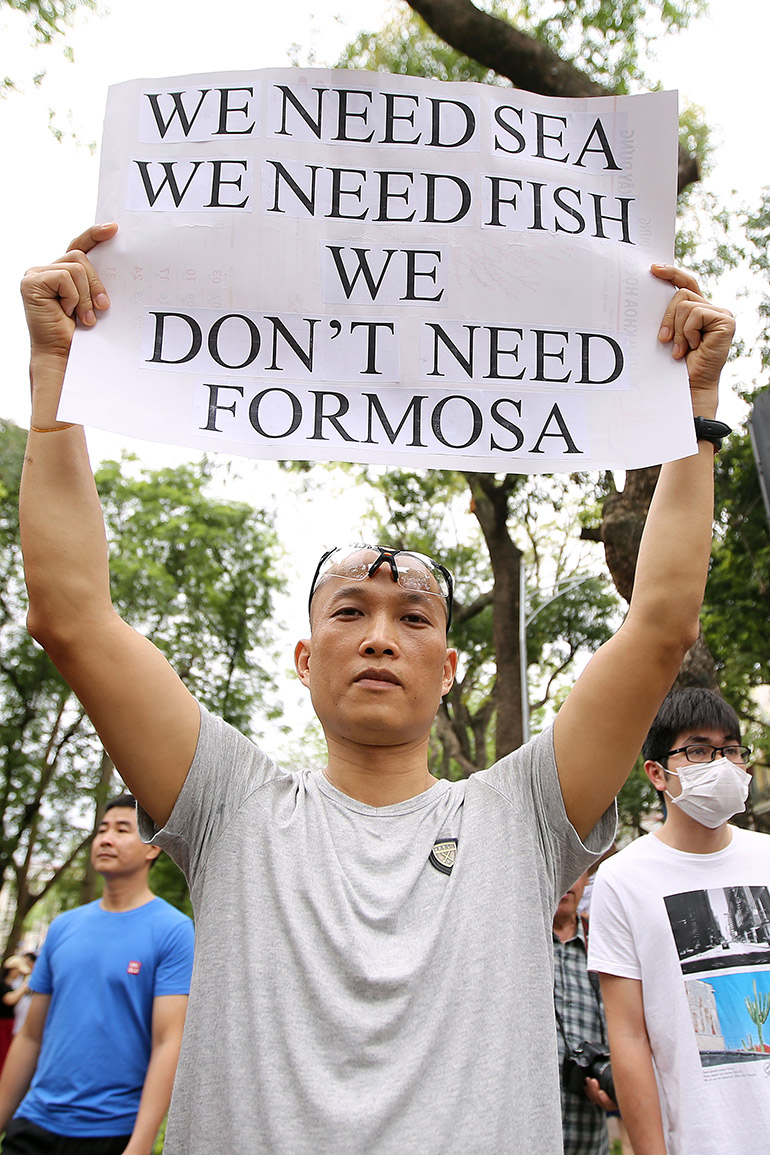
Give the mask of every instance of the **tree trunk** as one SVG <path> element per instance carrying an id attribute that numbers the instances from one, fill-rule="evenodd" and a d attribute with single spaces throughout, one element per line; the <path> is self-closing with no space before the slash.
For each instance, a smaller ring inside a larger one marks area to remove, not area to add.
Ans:
<path id="1" fill-rule="evenodd" d="M 675 683 L 675 688 L 680 689 L 695 687 L 707 688 L 721 693 L 715 662 L 706 642 L 701 629 L 697 640 L 686 654 Z"/>
<path id="2" fill-rule="evenodd" d="M 17 880 L 17 888 L 16 905 L 13 922 L 6 941 L 4 959 L 17 952 L 23 932 L 23 925 L 29 906 L 29 892 L 26 878 L 22 877 Z"/>
<path id="3" fill-rule="evenodd" d="M 656 467 L 627 471 L 624 490 L 610 493 L 604 502 L 600 530 L 585 530 L 582 535 L 585 539 L 599 541 L 604 544 L 606 560 L 614 583 L 619 593 L 628 603 L 631 599 L 640 540 L 660 469 Z M 676 688 L 698 686 L 720 690 L 715 663 L 701 631 L 697 640 L 686 654 L 675 683 Z"/>
<path id="4" fill-rule="evenodd" d="M 517 479 L 509 475 L 501 482 L 496 482 L 492 474 L 465 474 L 473 496 L 472 509 L 480 524 L 488 550 L 494 578 L 493 605 L 493 638 L 496 663 L 496 755 L 498 759 L 518 748 L 523 742 L 523 712 L 520 652 L 520 590 L 522 554 L 511 538 L 508 528 L 509 495 Z"/>
<path id="5" fill-rule="evenodd" d="M 95 835 L 102 817 L 111 789 L 114 766 L 106 751 L 102 751 L 99 781 L 95 791 L 96 805 L 91 839 Z M 80 890 L 80 901 L 83 906 L 97 898 L 97 889 L 98 879 L 89 856 Z"/>
<path id="6" fill-rule="evenodd" d="M 18 895 L 14 921 L 6 943 L 6 958 L 9 953 L 16 953 L 16 945 L 22 936 L 24 924 L 29 913 L 34 907 L 51 889 L 72 865 L 77 856 L 90 839 L 89 834 L 75 846 L 66 860 L 57 867 L 40 890 L 34 894 L 29 890 L 26 872 L 20 871 L 18 875 L 17 884 Z"/>
<path id="7" fill-rule="evenodd" d="M 478 770 L 485 768 L 474 764 L 465 748 L 466 744 L 463 739 L 467 737 L 467 733 L 463 733 L 463 728 L 460 719 L 449 716 L 446 703 L 442 702 L 436 717 L 438 735 L 444 754 L 444 763 L 446 767 L 451 759 L 460 767 L 463 776 L 468 777 Z"/>

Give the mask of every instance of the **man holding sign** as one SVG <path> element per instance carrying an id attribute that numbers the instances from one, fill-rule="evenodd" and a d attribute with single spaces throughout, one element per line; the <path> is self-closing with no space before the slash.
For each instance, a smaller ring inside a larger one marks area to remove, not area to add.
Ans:
<path id="1" fill-rule="evenodd" d="M 287 774 L 245 738 L 201 708 L 157 650 L 116 615 L 110 600 L 107 549 L 82 428 L 57 421 L 58 400 L 75 321 L 90 329 L 110 301 L 86 254 L 116 233 L 111 225 L 88 229 L 58 263 L 29 273 L 23 287 L 32 344 L 33 413 L 21 498 L 23 544 L 30 599 L 29 627 L 83 702 L 113 760 L 145 812 L 143 832 L 172 854 L 187 873 L 196 914 L 196 965 L 166 1147 L 168 1155 L 208 1155 L 210 1151 L 315 1155 L 402 1155 L 406 1152 L 561 1152 L 561 1133 L 549 931 L 558 898 L 614 837 L 613 800 L 696 632 L 709 557 L 717 385 L 733 331 L 732 316 L 704 300 L 691 276 L 665 266 L 654 271 L 675 290 L 657 337 L 687 368 L 700 441 L 696 455 L 663 466 L 640 551 L 633 599 L 625 623 L 588 665 L 550 728 L 487 771 L 457 784 L 433 779 L 428 766 L 428 738 L 437 706 L 452 684 L 458 656 L 446 645 L 453 585 L 446 569 L 430 558 L 376 546 L 339 546 L 321 559 L 310 590 L 311 632 L 295 648 L 296 667 L 326 733 L 329 761 L 315 772 Z"/>

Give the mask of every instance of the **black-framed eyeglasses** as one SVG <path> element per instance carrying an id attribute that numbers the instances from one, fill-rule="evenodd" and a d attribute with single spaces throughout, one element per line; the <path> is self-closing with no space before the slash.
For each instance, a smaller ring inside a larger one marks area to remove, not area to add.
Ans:
<path id="1" fill-rule="evenodd" d="M 414 590 L 440 597 L 444 603 L 447 615 L 447 631 L 451 623 L 453 603 L 453 577 L 448 569 L 428 556 L 418 552 L 362 543 L 335 547 L 325 552 L 320 559 L 311 583 L 308 605 L 309 609 L 318 584 L 327 576 L 336 576 L 358 581 L 375 575 L 383 565 L 387 566 L 394 582 L 399 583 L 403 588 Z"/>
<path id="2" fill-rule="evenodd" d="M 683 753 L 688 761 L 694 763 L 709 763 L 722 756 L 735 763 L 746 763 L 750 758 L 752 750 L 749 746 L 730 744 L 722 747 L 718 747 L 708 744 L 694 743 L 667 752 L 663 757 L 667 758 L 675 754 Z"/>

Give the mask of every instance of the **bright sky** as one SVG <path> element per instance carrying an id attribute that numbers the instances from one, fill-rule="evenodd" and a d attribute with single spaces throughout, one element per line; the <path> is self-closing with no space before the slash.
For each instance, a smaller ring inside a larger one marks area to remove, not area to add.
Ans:
<path id="1" fill-rule="evenodd" d="M 28 419 L 27 346 L 17 282 L 26 267 L 49 260 L 63 251 L 68 241 L 92 221 L 96 200 L 98 156 L 86 146 L 99 140 L 108 84 L 128 79 L 288 64 L 295 43 L 303 62 L 330 65 L 359 30 L 380 28 L 390 0 L 284 0 L 272 5 L 233 0 L 102 0 L 103 15 L 79 15 L 68 37 L 76 63 L 67 63 L 60 47 L 30 49 L 24 19 L 0 7 L 0 74 L 13 76 L 22 91 L 0 99 L 0 137 L 4 150 L 3 180 L 0 184 L 0 219 L 5 220 L 0 281 L 0 332 L 4 361 L 0 416 L 25 425 Z M 766 104 L 766 47 L 770 40 L 770 4 L 765 0 L 711 0 L 710 17 L 661 47 L 658 74 L 666 87 L 679 87 L 683 99 L 702 105 L 719 146 L 709 186 L 724 197 L 735 187 L 742 202 L 756 207 L 763 184 L 770 184 L 767 155 L 757 135 L 759 112 Z M 319 543 L 326 543 L 325 520 L 316 501 L 283 513 L 280 530 L 304 580 Z M 192 456 L 186 451 L 167 451 L 132 441 L 125 445 L 153 466 Z M 751 332 L 751 303 L 736 298 L 740 287 L 731 282 L 723 300 L 737 315 L 744 334 Z M 95 458 L 118 455 L 122 442 L 100 433 L 90 438 Z M 258 465 L 259 499 L 267 499 L 278 483 L 274 466 Z M 49 128 L 49 111 L 53 106 L 55 126 L 78 137 L 58 143 Z M 335 535 L 348 514 L 338 500 L 332 519 Z M 30 77 L 45 68 L 48 74 L 41 88 L 34 88 Z M 729 420 L 739 412 L 729 400 L 720 412 Z M 298 617 L 288 630 L 303 629 L 301 605 Z"/>

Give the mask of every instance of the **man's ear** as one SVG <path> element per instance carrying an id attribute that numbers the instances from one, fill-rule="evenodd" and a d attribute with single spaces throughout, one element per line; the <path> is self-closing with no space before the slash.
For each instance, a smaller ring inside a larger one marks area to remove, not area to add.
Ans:
<path id="1" fill-rule="evenodd" d="M 442 681 L 442 697 L 446 695 L 451 689 L 455 678 L 458 661 L 458 655 L 456 650 L 452 649 L 447 649 L 444 663 L 444 669 Z"/>
<path id="2" fill-rule="evenodd" d="M 311 639 L 307 638 L 297 642 L 294 653 L 295 667 L 298 676 L 303 685 L 309 688 L 310 680 L 310 661 Z"/>
<path id="3" fill-rule="evenodd" d="M 162 848 L 155 845 L 146 845 L 146 860 L 150 863 L 159 857 L 162 852 Z"/>
<path id="4" fill-rule="evenodd" d="M 663 791 L 667 788 L 666 773 L 663 767 L 657 762 L 653 760 L 646 760 L 644 764 L 644 770 L 653 786 L 658 792 Z"/>

